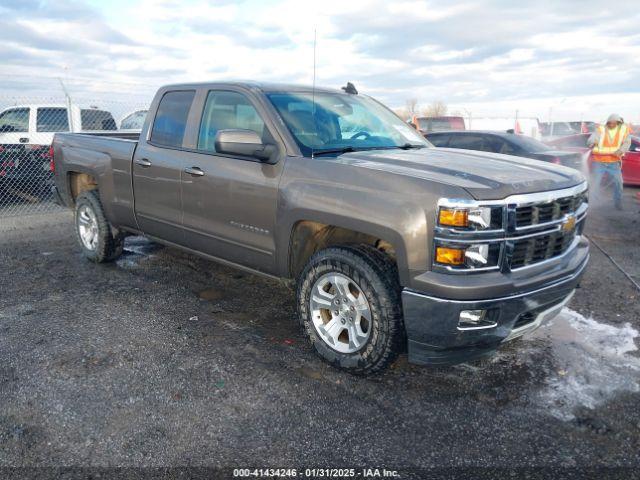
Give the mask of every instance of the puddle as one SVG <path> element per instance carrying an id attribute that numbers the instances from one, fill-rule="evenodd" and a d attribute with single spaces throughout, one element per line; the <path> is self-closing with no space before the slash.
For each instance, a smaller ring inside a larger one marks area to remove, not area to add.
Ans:
<path id="1" fill-rule="evenodd" d="M 115 262 L 119 267 L 126 268 L 136 268 L 142 260 L 153 257 L 155 252 L 164 247 L 156 243 L 150 241 L 144 237 L 138 236 L 128 237 L 125 240 L 125 244 L 122 256 Z"/>
<path id="2" fill-rule="evenodd" d="M 540 343 L 538 339 L 543 339 L 545 344 L 550 345 L 553 358 L 554 369 L 550 372 L 545 385 L 539 393 L 538 398 L 544 408 L 557 418 L 564 420 L 573 420 L 575 411 L 580 408 L 592 409 L 604 403 L 620 392 L 640 392 L 640 358 L 632 353 L 637 350 L 634 340 L 640 333 L 628 323 L 619 327 L 599 322 L 591 318 L 586 318 L 573 310 L 566 308 L 558 316 L 527 337 L 524 341 Z"/>

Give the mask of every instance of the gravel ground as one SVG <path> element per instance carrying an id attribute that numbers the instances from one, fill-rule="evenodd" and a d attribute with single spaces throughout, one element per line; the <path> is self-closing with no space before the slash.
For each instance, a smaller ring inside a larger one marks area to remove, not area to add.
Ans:
<path id="1" fill-rule="evenodd" d="M 126 253 L 116 264 L 98 265 L 84 261 L 74 240 L 70 212 L 56 212 L 43 216 L 0 218 L 0 467 L 67 466 L 100 467 L 221 467 L 231 477 L 231 468 L 393 467 L 404 477 L 426 478 L 429 473 L 455 474 L 473 466 L 475 479 L 508 477 L 506 469 L 526 469 L 549 478 L 598 472 L 599 478 L 632 478 L 640 464 L 640 356 L 635 352 L 640 321 L 640 290 L 595 246 L 583 285 L 562 315 L 527 338 L 506 346 L 493 358 L 450 368 L 412 367 L 403 356 L 386 373 L 370 378 L 357 378 L 325 366 L 311 351 L 297 327 L 292 292 L 280 283 L 239 272 L 137 237 L 127 239 Z M 627 189 L 625 212 L 612 212 L 607 206 L 593 207 L 586 232 L 640 284 L 640 208 L 634 201 L 636 190 Z"/>

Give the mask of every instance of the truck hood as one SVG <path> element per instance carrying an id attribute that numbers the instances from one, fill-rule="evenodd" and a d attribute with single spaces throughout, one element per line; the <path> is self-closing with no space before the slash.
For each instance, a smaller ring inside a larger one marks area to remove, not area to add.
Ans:
<path id="1" fill-rule="evenodd" d="M 425 148 L 416 150 L 375 150 L 345 153 L 339 156 L 335 161 L 358 167 L 378 170 L 401 175 L 427 179 L 436 182 L 457 186 L 466 189 L 476 200 L 487 200 L 502 199 L 510 195 L 545 191 L 568 188 L 584 182 L 584 177 L 576 170 L 537 160 L 499 154 L 457 149 L 433 148 Z"/>

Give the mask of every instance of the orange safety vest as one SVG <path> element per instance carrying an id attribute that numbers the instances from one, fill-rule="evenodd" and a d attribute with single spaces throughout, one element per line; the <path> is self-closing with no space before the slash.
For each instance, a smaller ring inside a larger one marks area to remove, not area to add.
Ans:
<path id="1" fill-rule="evenodd" d="M 599 143 L 593 147 L 593 160 L 597 162 L 609 163 L 613 162 L 617 162 L 622 159 L 613 153 L 619 150 L 629 134 L 629 127 L 625 124 L 620 124 L 612 133 L 615 131 L 615 135 L 610 135 L 610 131 L 603 125 L 598 126 L 599 138 Z"/>

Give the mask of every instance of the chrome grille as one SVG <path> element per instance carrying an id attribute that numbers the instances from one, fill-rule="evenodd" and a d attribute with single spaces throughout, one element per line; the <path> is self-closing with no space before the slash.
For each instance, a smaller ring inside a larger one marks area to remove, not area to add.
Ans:
<path id="1" fill-rule="evenodd" d="M 553 201 L 520 206 L 516 207 L 516 228 L 531 227 L 544 224 L 562 219 L 566 215 L 570 213 L 575 213 L 586 200 L 586 194 L 582 193 L 577 195 L 557 199 Z"/>
<path id="2" fill-rule="evenodd" d="M 511 259 L 511 268 L 514 269 L 530 265 L 561 255 L 569 249 L 575 237 L 575 231 L 565 233 L 562 231 L 557 231 L 551 233 L 523 239 L 516 240 L 514 243 L 513 253 Z"/>

